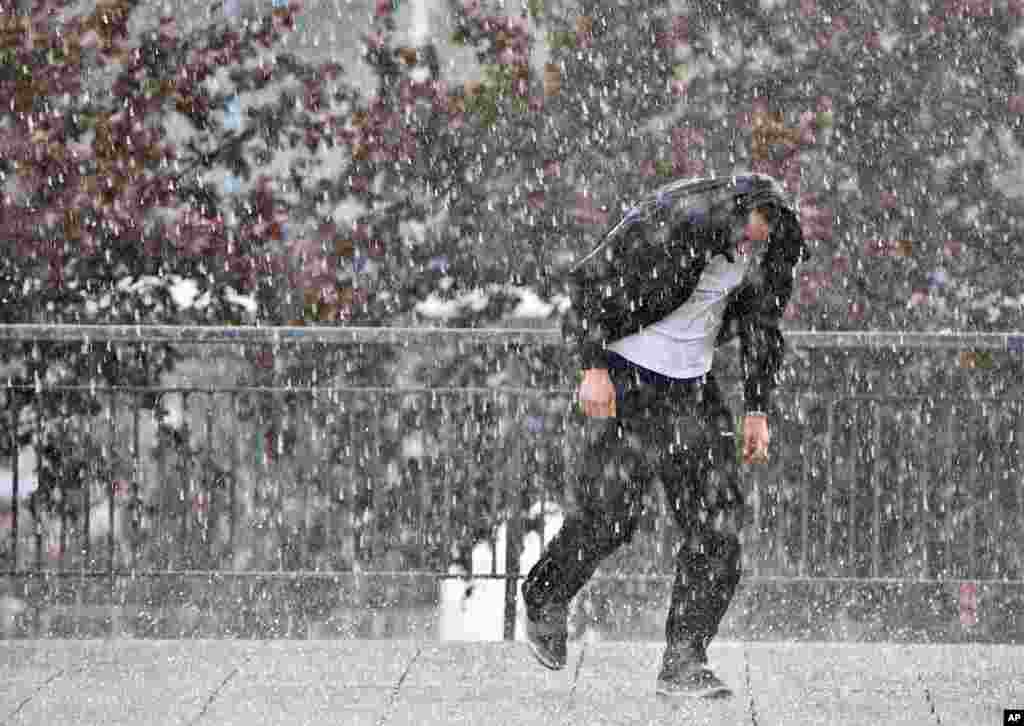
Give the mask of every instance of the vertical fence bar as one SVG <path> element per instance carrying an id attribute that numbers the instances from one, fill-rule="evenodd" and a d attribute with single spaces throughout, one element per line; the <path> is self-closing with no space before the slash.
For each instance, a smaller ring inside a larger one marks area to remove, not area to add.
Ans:
<path id="1" fill-rule="evenodd" d="M 379 422 L 360 423 L 368 420 L 367 412 L 363 412 L 353 402 L 353 409 L 361 412 L 358 425 L 359 437 L 358 451 L 363 462 L 362 466 L 367 472 L 367 485 L 373 487 L 372 499 L 374 530 L 374 546 L 373 555 L 375 566 L 382 566 L 384 562 L 391 563 L 390 550 L 394 546 L 390 532 L 383 528 L 381 515 L 389 506 L 389 484 L 386 476 L 374 477 L 372 464 L 366 463 L 376 461 L 377 438 L 376 431 Z M 430 399 L 436 403 L 436 397 Z"/>
<path id="2" fill-rule="evenodd" d="M 191 569 L 190 551 L 188 546 L 189 528 L 189 500 L 191 492 L 191 461 L 186 458 L 190 444 L 190 436 L 182 435 L 182 450 L 178 458 L 178 468 L 182 479 L 179 483 L 180 512 L 179 535 L 178 541 L 181 548 L 180 554 L 176 553 L 175 561 L 179 563 L 180 569 Z M 185 433 L 189 433 L 189 391 L 181 392 L 182 420 L 182 427 Z"/>
<path id="3" fill-rule="evenodd" d="M 155 550 L 157 557 L 161 559 L 161 566 L 168 571 L 172 566 L 172 556 L 168 550 L 169 546 L 167 533 L 165 524 L 168 512 L 166 486 L 168 481 L 167 470 L 167 456 L 168 450 L 166 446 L 160 445 L 159 441 L 162 418 L 160 414 L 161 408 L 166 401 L 166 394 L 162 393 L 155 398 L 153 411 L 154 417 L 154 439 L 157 444 L 155 455 L 156 478 L 160 484 L 153 526 L 156 545 Z"/>
<path id="4" fill-rule="evenodd" d="M 20 408 L 15 406 L 12 413 L 13 417 L 10 433 L 12 448 L 12 489 L 11 512 L 11 571 L 18 571 L 19 536 L 20 482 L 20 447 L 18 439 L 18 433 L 20 418 Z"/>
<path id="5" fill-rule="evenodd" d="M 450 469 L 450 463 L 447 457 L 439 448 L 435 453 L 437 465 L 431 469 L 438 469 L 442 479 L 442 498 L 443 504 L 441 510 L 442 526 L 443 563 L 446 571 L 451 561 L 452 543 L 452 513 L 453 507 L 452 472 L 445 469 Z M 421 406 L 420 411 L 424 413 L 425 406 Z"/>
<path id="6" fill-rule="evenodd" d="M 825 442 L 826 452 L 826 473 L 825 510 L 825 531 L 824 554 L 828 572 L 834 572 L 832 565 L 833 554 L 832 549 L 833 506 L 834 492 L 834 456 L 833 452 L 834 434 L 834 422 L 837 400 L 830 397 L 827 404 L 827 421 Z"/>
<path id="7" fill-rule="evenodd" d="M 896 429 L 900 438 L 900 459 L 893 472 L 896 482 L 896 538 L 897 548 L 894 554 L 894 568 L 902 559 L 905 553 L 904 541 L 905 483 L 903 467 L 908 459 L 903 455 L 903 445 L 902 432 L 906 429 L 903 425 L 903 409 L 897 413 L 897 424 Z M 901 565 L 900 572 L 904 570 Z"/>
<path id="8" fill-rule="evenodd" d="M 236 523 L 238 514 L 237 495 L 237 483 L 240 467 L 240 454 L 239 450 L 240 438 L 239 434 L 241 430 L 238 424 L 240 420 L 239 413 L 238 394 L 236 390 L 230 393 L 232 403 L 231 406 L 233 415 L 232 424 L 235 428 L 235 434 L 232 438 L 231 453 L 231 472 L 229 477 L 228 540 L 228 565 L 231 569 L 235 560 Z"/>
<path id="9" fill-rule="evenodd" d="M 302 501 L 302 534 L 300 540 L 300 558 L 299 569 L 317 569 L 310 566 L 312 558 L 309 540 L 310 524 L 310 489 L 315 486 L 319 490 L 322 479 L 321 466 L 321 457 L 314 455 L 318 448 L 322 448 L 323 436 L 319 426 L 316 422 L 316 408 L 318 400 L 315 392 L 310 392 L 310 404 L 307 410 L 309 461 L 313 462 L 310 470 L 305 470 L 305 482 L 300 482 Z M 379 422 L 380 410 L 379 404 L 377 414 Z"/>
<path id="10" fill-rule="evenodd" d="M 1012 579 L 1021 579 L 1012 558 L 1002 555 L 1005 550 L 1012 552 L 1017 541 L 1017 534 L 1020 530 L 1014 526 L 1014 513 L 1010 511 L 1013 506 L 1011 502 L 1015 501 L 1019 504 L 1019 487 L 1014 485 L 1019 475 L 1020 463 L 1007 465 L 1004 471 L 1004 481 L 1002 486 L 1010 488 L 1004 496 L 1001 486 L 1000 493 L 992 503 L 992 523 L 998 522 L 998 527 L 992 526 L 993 545 L 993 563 L 989 566 L 992 574 L 987 576 L 995 577 L 995 562 L 1001 562 L 1000 575 Z M 1010 399 L 1006 410 L 1009 442 L 1007 460 L 1018 463 L 1017 432 L 1013 428 L 1013 422 L 1019 423 L 1019 400 Z M 994 469 L 999 466 L 998 459 L 991 464 Z M 1002 503 L 1006 502 L 1006 512 L 1001 509 Z"/>
<path id="11" fill-rule="evenodd" d="M 41 477 L 43 453 L 43 422 L 45 404 L 44 397 L 46 391 L 40 388 L 37 392 L 36 399 L 36 442 L 35 446 L 36 462 L 36 483 L 41 482 Z M 35 593 L 36 598 L 33 610 L 33 622 L 34 634 L 36 638 L 40 637 L 42 626 L 42 605 L 40 601 L 45 598 L 46 590 L 46 580 L 41 579 Z M 42 522 L 38 516 L 33 516 L 33 533 L 35 548 L 35 567 L 37 575 L 42 573 Z M 26 584 L 26 594 L 30 589 Z M 38 344 L 34 348 L 38 352 Z"/>
<path id="12" fill-rule="evenodd" d="M 323 526 L 325 545 L 332 548 L 337 547 L 338 543 L 336 539 L 336 517 L 338 506 L 338 493 L 332 473 L 329 441 L 334 439 L 329 436 L 335 421 L 334 409 L 335 391 L 329 391 L 327 395 L 327 409 L 318 455 L 318 468 L 322 487 L 324 507 Z M 327 557 L 327 567 L 334 570 L 333 557 Z"/>
<path id="13" fill-rule="evenodd" d="M 1001 459 L 1009 461 L 1009 456 L 999 457 L 992 454 L 985 463 L 990 474 L 998 483 L 994 490 L 986 493 L 988 522 L 986 534 L 989 556 L 987 567 L 978 575 L 985 578 L 1006 577 L 1006 568 L 1002 560 L 1001 543 L 1011 541 L 1009 536 L 1004 536 L 1004 520 L 1000 520 L 1000 506 L 1004 499 L 1004 491 L 1012 471 L 1012 464 L 1001 468 L 997 462 Z M 998 448 L 1000 454 L 1007 451 L 1006 443 L 1011 440 L 1003 425 L 1003 419 L 1007 415 L 1006 406 L 997 406 L 999 423 L 994 434 L 999 441 Z"/>
<path id="14" fill-rule="evenodd" d="M 284 444 L 286 431 L 287 413 L 286 394 L 278 394 L 273 396 L 275 404 L 273 416 L 274 426 L 273 448 L 275 449 L 273 457 L 268 466 L 268 473 L 272 472 L 271 479 L 272 483 L 271 490 L 275 499 L 273 508 L 273 530 L 277 540 L 277 562 L 276 569 L 279 573 L 285 570 L 287 538 L 283 536 L 285 532 L 283 515 L 285 494 L 283 487 L 283 480 L 284 458 L 287 454 Z M 374 531 L 380 525 L 374 518 Z M 371 506 L 373 512 L 376 513 L 375 502 Z"/>
<path id="15" fill-rule="evenodd" d="M 1024 467 L 1018 464 L 1016 475 L 1016 482 L 1015 487 L 1017 514 L 1017 526 L 1009 530 L 1019 537 L 1019 532 L 1024 532 Z M 1024 411 L 1024 399 L 1019 399 L 1016 412 L 1015 461 L 1021 462 L 1021 456 L 1024 451 Z M 1019 565 L 1014 576 L 1019 579 L 1024 577 L 1024 573 Z"/>
<path id="16" fill-rule="evenodd" d="M 806 577 L 808 566 L 808 556 L 810 489 L 809 464 L 811 452 L 804 451 L 801 457 L 801 476 L 802 480 L 801 501 L 801 546 L 798 573 L 801 577 Z M 801 423 L 808 420 L 807 412 L 804 403 L 808 398 L 800 397 L 798 405 L 804 408 Z"/>
<path id="17" fill-rule="evenodd" d="M 93 481 L 96 477 L 99 464 L 95 459 L 87 464 L 87 474 L 82 484 L 82 528 L 79 533 L 79 539 L 78 548 L 80 556 L 80 570 L 90 569 L 90 555 L 91 503 L 91 492 Z M 98 443 L 99 437 L 94 438 L 93 444 Z M 100 444 L 99 448 L 101 455 L 104 449 Z M 102 456 L 98 457 L 104 459 L 109 457 Z"/>
<path id="18" fill-rule="evenodd" d="M 1001 542 L 1010 541 L 1008 537 L 1003 537 L 1004 525 L 999 516 L 1000 505 L 1003 500 L 1003 492 L 1012 470 L 1012 464 L 1003 468 L 998 466 L 999 457 L 991 457 L 985 462 L 990 475 L 996 483 L 995 489 L 986 491 L 986 511 L 988 518 L 985 534 L 989 556 L 986 569 L 979 568 L 978 578 L 993 578 L 1000 576 L 1006 577 L 1006 569 L 1001 562 Z M 1005 406 L 997 406 L 997 425 L 993 435 L 998 441 L 997 447 L 1000 453 L 1006 451 L 1005 443 L 1010 439 L 1009 435 L 1004 438 L 1002 422 L 1007 412 Z M 1013 459 L 1005 457 L 1008 461 Z"/>
<path id="19" fill-rule="evenodd" d="M 965 473 L 966 485 L 966 505 L 964 509 L 968 530 L 968 553 L 967 562 L 968 572 L 962 576 L 973 579 L 977 578 L 976 557 L 976 512 L 980 499 L 976 493 L 977 471 L 979 465 L 980 452 L 978 444 L 981 437 L 980 426 L 984 425 L 984 415 L 981 420 L 975 423 L 967 435 L 965 443 L 966 454 L 964 458 L 968 465 Z"/>
<path id="20" fill-rule="evenodd" d="M 523 441 L 524 437 L 520 431 L 512 430 L 512 446 L 510 452 L 510 464 L 507 469 L 510 499 L 508 523 L 506 529 L 505 580 L 504 621 L 503 636 L 506 641 L 515 639 L 515 632 L 521 539 L 522 494 L 523 480 Z M 517 414 L 513 419 L 517 428 L 525 425 L 522 416 Z"/>
<path id="21" fill-rule="evenodd" d="M 492 476 L 491 498 L 490 502 L 491 532 L 490 543 L 492 552 L 491 563 L 491 575 L 498 575 L 497 560 L 498 562 L 497 539 L 498 523 L 501 517 L 500 510 L 500 491 L 505 483 L 502 477 L 496 476 Z M 506 527 L 506 556 L 508 552 L 508 538 L 511 531 L 509 527 Z M 506 488 L 506 492 L 511 490 Z"/>
<path id="22" fill-rule="evenodd" d="M 857 511 L 856 501 L 857 493 L 857 482 L 859 451 L 857 433 L 857 429 L 855 425 L 850 433 L 849 452 L 849 458 L 850 464 L 849 468 L 848 495 L 848 547 L 847 572 L 856 576 L 857 568 L 856 547 L 857 539 L 856 515 Z M 856 409 L 860 414 L 859 405 Z"/>
<path id="23" fill-rule="evenodd" d="M 37 415 L 36 428 L 37 432 L 35 449 L 36 457 L 36 481 L 41 482 L 44 438 L 42 421 L 44 416 L 44 392 L 40 391 L 37 396 Z M 35 545 L 36 572 L 43 570 L 42 539 L 42 520 L 37 516 L 33 516 L 33 530 Z"/>
<path id="24" fill-rule="evenodd" d="M 409 468 L 415 473 L 420 493 L 419 530 L 419 541 L 422 545 L 424 554 L 431 553 L 436 543 L 434 539 L 434 507 L 433 508 L 435 491 L 431 475 L 431 468 L 428 459 L 421 450 L 419 457 L 409 460 Z M 399 412 L 397 438 L 400 443 L 404 440 L 404 428 L 402 424 L 402 415 L 406 398 L 403 396 L 396 401 L 396 408 Z M 424 562 L 428 562 L 432 558 L 425 558 Z M 447 564 L 442 557 L 441 562 Z"/>
<path id="25" fill-rule="evenodd" d="M 58 554 L 57 560 L 58 564 L 58 571 L 63 572 L 66 567 L 67 540 L 68 520 L 68 505 L 67 498 L 68 494 L 65 481 L 60 483 L 63 490 L 60 503 L 60 524 Z"/>
<path id="26" fill-rule="evenodd" d="M 378 414 L 374 416 L 368 427 L 369 439 L 368 454 L 371 461 L 375 462 L 380 460 L 384 442 L 384 434 L 382 426 L 382 418 L 379 414 L 379 404 L 374 404 L 375 410 Z M 382 471 L 378 480 L 378 484 L 386 498 L 382 501 L 386 504 L 390 501 L 394 506 L 402 499 L 395 494 L 391 480 L 386 471 Z M 389 548 L 396 548 L 395 537 L 390 533 L 385 537 L 380 538 L 387 540 Z M 394 521 L 401 521 L 397 516 Z M 442 400 L 442 412 L 444 409 L 444 405 Z"/>
<path id="27" fill-rule="evenodd" d="M 752 530 L 755 541 L 754 545 L 755 553 L 753 560 L 753 577 L 759 577 L 761 573 L 761 562 L 763 558 L 763 552 L 760 546 L 762 539 L 762 515 L 760 484 L 760 478 L 757 473 L 756 469 L 752 470 L 748 468 L 746 474 L 751 478 L 753 506 L 753 525 Z"/>
<path id="28" fill-rule="evenodd" d="M 874 462 L 872 467 L 873 509 L 871 564 L 871 576 L 877 578 L 880 572 L 881 514 L 880 508 L 881 488 L 881 474 L 882 470 L 881 463 L 882 453 L 880 449 L 881 429 L 881 407 L 876 400 L 873 404 L 873 421 L 872 444 Z"/>
<path id="29" fill-rule="evenodd" d="M 112 574 L 115 568 L 115 504 L 117 481 L 116 468 L 112 466 L 110 480 L 107 485 L 107 515 L 108 521 L 107 544 L 107 550 L 108 571 Z M 109 404 L 110 408 L 109 429 L 111 444 L 111 460 L 116 461 L 117 457 L 114 450 L 117 441 L 116 416 L 116 391 L 110 390 Z"/>
<path id="30" fill-rule="evenodd" d="M 61 479 L 56 485 L 61 493 L 59 504 L 60 518 L 59 537 L 57 557 L 57 570 L 63 572 L 65 569 L 66 563 L 68 516 L 68 482 L 67 478 L 70 474 L 66 468 L 63 459 L 61 465 Z M 62 436 L 66 443 L 68 437 L 70 416 L 62 417 L 60 428 Z M 61 396 L 64 400 L 64 405 L 67 405 L 67 394 L 65 393 Z M 49 554 L 52 560 L 53 556 L 52 550 Z"/>
<path id="31" fill-rule="evenodd" d="M 947 502 L 942 502 L 944 509 L 944 525 L 943 548 L 944 576 L 948 577 L 952 571 L 952 546 L 954 529 L 953 522 L 953 517 Z M 946 468 L 945 472 L 946 476 L 953 477 L 952 463 L 953 451 L 953 437 L 955 417 L 955 405 L 951 402 L 949 407 L 947 421 L 945 454 Z"/>
<path id="32" fill-rule="evenodd" d="M 203 536 L 206 546 L 205 550 L 206 567 L 213 567 L 214 555 L 213 528 L 210 523 L 214 513 L 215 490 L 216 478 L 209 478 L 211 473 L 217 472 L 214 444 L 214 391 L 206 391 L 207 404 L 206 415 L 206 439 L 207 453 L 206 458 L 209 463 L 207 476 L 203 480 L 205 491 L 201 493 L 202 498 L 201 503 L 204 523 L 203 528 Z"/>
<path id="33" fill-rule="evenodd" d="M 360 491 L 358 479 L 355 475 L 355 466 L 348 465 L 348 469 L 351 473 L 345 492 L 347 501 L 351 503 L 347 506 L 347 525 L 351 532 L 353 567 L 363 567 L 366 544 L 366 536 L 365 527 L 360 526 L 365 517 L 365 510 L 360 509 Z M 347 391 L 339 394 L 340 402 L 338 406 L 340 438 L 345 444 L 339 448 L 339 464 L 345 465 L 352 461 L 353 441 L 355 436 L 352 410 L 346 400 Z M 416 411 L 416 394 L 412 394 L 413 398 L 413 411 Z M 346 523 L 342 523 L 341 530 L 344 531 Z"/>
<path id="34" fill-rule="evenodd" d="M 920 579 L 928 579 L 930 570 L 929 543 L 929 529 L 928 522 L 930 511 L 928 500 L 928 483 L 931 478 L 930 473 L 933 467 L 929 465 L 930 458 L 922 461 L 924 472 L 924 476 L 919 477 L 921 497 L 921 505 L 920 516 L 916 518 L 916 524 L 921 555 L 921 568 Z M 932 399 L 927 399 L 932 405 L 933 412 L 927 423 L 931 424 L 935 422 L 937 405 Z M 934 428 L 928 424 L 927 428 L 930 432 Z"/>
<path id="35" fill-rule="evenodd" d="M 140 409 L 137 398 L 133 398 L 132 412 L 133 418 L 133 433 L 132 452 L 133 462 L 132 485 L 133 489 L 131 519 L 132 523 L 131 544 L 131 553 L 132 569 L 137 568 L 141 538 L 141 523 L 143 507 L 141 503 L 140 492 L 144 487 L 143 472 L 141 461 L 141 434 Z"/>

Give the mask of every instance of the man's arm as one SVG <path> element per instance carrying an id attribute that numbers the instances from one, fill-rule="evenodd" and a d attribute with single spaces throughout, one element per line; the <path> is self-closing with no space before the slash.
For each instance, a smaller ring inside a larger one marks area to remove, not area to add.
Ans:
<path id="1" fill-rule="evenodd" d="M 574 358 L 575 366 L 581 369 L 606 368 L 605 348 L 607 344 L 660 319 L 685 302 L 694 289 L 713 246 L 722 244 L 724 235 L 711 236 L 684 219 L 649 223 L 639 220 L 617 226 L 598 248 L 568 275 L 571 306 L 562 319 L 562 333 Z"/>
<path id="2" fill-rule="evenodd" d="M 613 338 L 612 326 L 625 308 L 623 302 L 636 292 L 628 289 L 628 276 L 621 268 L 623 261 L 623 249 L 626 239 L 641 233 L 635 226 L 619 223 L 605 238 L 599 247 L 586 256 L 568 275 L 570 307 L 562 320 L 562 333 L 572 355 L 574 367 L 581 370 L 606 369 L 605 347 Z"/>
<path id="3" fill-rule="evenodd" d="M 608 340 L 608 331 L 602 321 L 595 291 L 589 288 L 594 282 L 581 279 L 572 279 L 569 288 L 571 305 L 562 319 L 562 333 L 573 357 L 573 367 L 582 370 L 607 367 L 604 348 Z"/>
<path id="4" fill-rule="evenodd" d="M 784 299 L 779 300 L 784 310 L 791 290 L 787 293 L 784 285 L 774 293 L 758 288 L 751 283 L 746 283 L 732 295 L 723 315 L 723 321 L 715 346 L 719 346 L 738 336 L 740 341 L 740 358 L 744 389 L 744 412 L 748 415 L 766 415 L 770 402 L 770 395 L 775 383 L 775 376 L 780 368 L 784 350 L 784 342 L 778 327 L 781 314 L 775 317 L 770 310 L 762 310 L 762 302 L 759 298 L 771 294 Z"/>
<path id="5" fill-rule="evenodd" d="M 765 255 L 762 286 L 747 283 L 735 294 L 726 309 L 718 340 L 719 345 L 737 335 L 740 339 L 741 367 L 744 383 L 744 406 L 746 415 L 765 414 L 770 404 L 770 395 L 776 384 L 776 377 L 783 362 L 785 346 L 780 327 L 782 316 L 793 291 L 796 265 L 808 256 L 798 222 L 792 211 L 782 215 L 778 233 L 785 235 L 781 243 Z"/>

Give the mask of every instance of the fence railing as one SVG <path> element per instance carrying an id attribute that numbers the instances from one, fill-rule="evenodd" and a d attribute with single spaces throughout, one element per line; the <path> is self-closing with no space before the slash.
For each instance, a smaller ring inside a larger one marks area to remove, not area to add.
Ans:
<path id="1" fill-rule="evenodd" d="M 138 343 L 181 343 L 217 345 L 294 343 L 303 345 L 326 344 L 400 345 L 457 341 L 463 343 L 561 345 L 560 332 L 554 328 L 478 328 L 337 326 L 333 327 L 279 326 L 220 326 L 45 324 L 0 324 L 0 340 L 13 342 Z M 795 348 L 860 349 L 916 349 L 995 350 L 1024 353 L 1024 332 L 976 332 L 958 331 L 936 332 L 892 331 L 793 331 L 785 332 L 786 342 Z"/>
<path id="2" fill-rule="evenodd" d="M 56 384 L 40 381 L 2 384 L 8 438 L 10 493 L 3 521 L 2 574 L 8 578 L 164 578 L 172 576 L 315 578 L 355 572 L 364 576 L 450 578 L 475 544 L 490 543 L 491 567 L 473 577 L 506 580 L 505 634 L 513 633 L 522 538 L 529 530 L 548 535 L 547 515 L 568 500 L 584 424 L 572 411 L 572 390 L 559 387 L 495 386 L 285 385 L 208 381 L 200 385 Z M 780 387 L 772 427 L 773 463 L 743 470 L 751 519 L 743 534 L 746 581 L 1021 582 L 1024 500 L 1019 458 L 1021 396 L 960 393 L 910 395 L 850 393 L 797 384 Z M 366 346 L 463 345 L 546 347 L 560 343 L 555 331 L 332 328 L 187 328 L 168 326 L 7 326 L 0 326 L 0 344 L 74 345 L 84 351 L 135 345 L 197 346 L 206 362 L 215 346 L 299 346 L 346 346 L 365 354 Z M 789 333 L 786 341 L 796 349 L 999 350 L 1017 352 L 1016 334 Z M 675 535 L 660 491 L 650 491 L 644 533 L 597 577 L 639 580 L 668 578 Z M 738 413 L 738 381 L 726 379 L 726 393 Z"/>

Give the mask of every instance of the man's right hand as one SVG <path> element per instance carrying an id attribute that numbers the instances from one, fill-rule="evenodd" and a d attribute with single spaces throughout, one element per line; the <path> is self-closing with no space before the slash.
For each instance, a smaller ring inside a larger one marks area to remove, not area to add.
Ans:
<path id="1" fill-rule="evenodd" d="M 615 417 L 616 392 L 607 369 L 585 369 L 583 379 L 578 388 L 577 395 L 585 416 L 598 418 Z"/>

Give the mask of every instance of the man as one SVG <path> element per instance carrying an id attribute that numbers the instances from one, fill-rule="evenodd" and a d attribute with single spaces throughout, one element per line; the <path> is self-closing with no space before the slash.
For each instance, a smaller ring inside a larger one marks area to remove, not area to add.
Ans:
<path id="1" fill-rule="evenodd" d="M 731 695 L 727 686 L 708 668 L 706 650 L 730 602 L 740 577 L 739 532 L 744 515 L 732 418 L 711 372 L 714 348 L 739 335 L 744 383 L 744 458 L 747 463 L 767 461 L 769 396 L 785 350 L 778 324 L 793 289 L 794 267 L 808 256 L 796 214 L 776 181 L 764 174 L 676 181 L 644 197 L 569 274 L 572 305 L 562 326 L 583 376 L 577 392 L 584 416 L 604 420 L 588 426 L 588 442 L 576 488 L 576 506 L 523 582 L 527 641 L 540 663 L 555 670 L 565 666 L 568 605 L 605 557 L 631 538 L 638 522 L 644 492 L 653 478 L 660 478 L 682 534 L 666 627 L 666 643 L 656 693 L 670 697 L 711 697 Z"/>

